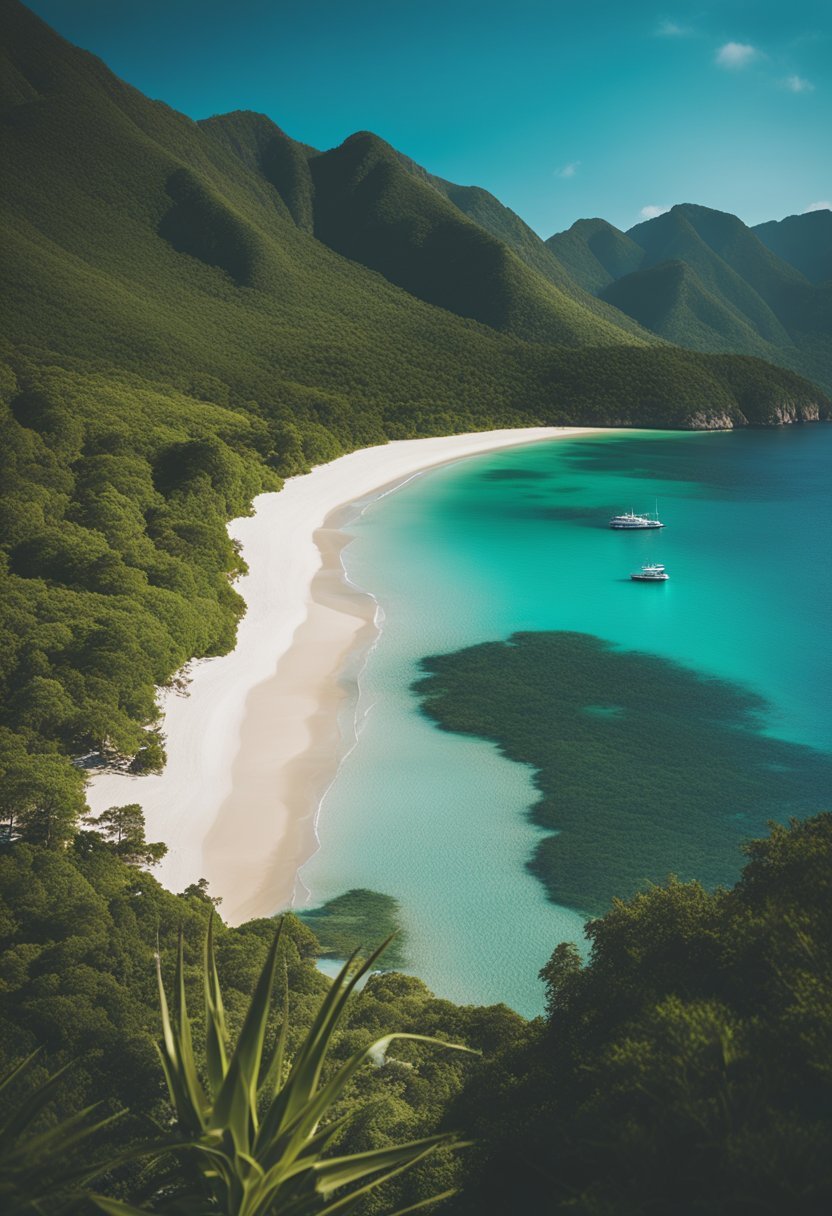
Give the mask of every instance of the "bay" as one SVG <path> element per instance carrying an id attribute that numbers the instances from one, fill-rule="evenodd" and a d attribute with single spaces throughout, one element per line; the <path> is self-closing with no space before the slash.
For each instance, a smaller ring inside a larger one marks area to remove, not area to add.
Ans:
<path id="1" fill-rule="evenodd" d="M 527 817 L 536 796 L 530 769 L 503 757 L 493 742 L 441 731 L 425 717 L 413 689 L 423 658 L 505 638 L 518 631 L 567 630 L 587 633 L 621 647 L 668 659 L 761 696 L 767 705 L 759 728 L 773 737 L 827 751 L 832 744 L 832 652 L 829 623 L 832 612 L 832 428 L 811 426 L 724 433 L 610 433 L 507 450 L 437 468 L 361 508 L 346 529 L 353 537 L 344 559 L 350 581 L 377 597 L 382 617 L 382 632 L 364 667 L 356 715 L 357 737 L 320 809 L 318 851 L 300 875 L 314 905 L 353 887 L 368 887 L 399 900 L 411 969 L 439 994 L 463 1003 L 504 1001 L 528 1016 L 541 1011 L 543 994 L 536 974 L 559 940 L 580 940 L 584 920 L 578 911 L 552 903 L 526 865 L 542 832 Z M 624 534 L 605 527 L 609 516 L 623 510 L 652 511 L 656 502 L 667 528 L 659 532 Z M 665 561 L 672 578 L 663 587 L 634 584 L 628 574 L 647 559 Z"/>

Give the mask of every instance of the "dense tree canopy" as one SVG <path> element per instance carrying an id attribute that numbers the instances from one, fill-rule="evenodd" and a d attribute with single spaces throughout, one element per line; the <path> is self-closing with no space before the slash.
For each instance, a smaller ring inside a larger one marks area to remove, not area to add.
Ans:
<path id="1" fill-rule="evenodd" d="M 448 1213 L 503 1216 L 507 1211 L 602 1214 L 776 1212 L 812 1216 L 827 1209 L 832 1193 L 828 1147 L 832 1130 L 832 899 L 832 815 L 780 827 L 748 847 L 748 866 L 736 887 L 708 893 L 697 883 L 668 882 L 622 902 L 587 928 L 591 951 L 585 964 L 572 946 L 558 945 L 541 975 L 547 994 L 547 1018 L 527 1023 L 506 1008 L 461 1008 L 433 997 L 418 979 L 393 973 L 375 974 L 355 1003 L 334 1050 L 332 1065 L 391 1030 L 431 1034 L 480 1049 L 480 1058 L 397 1047 L 381 1065 L 362 1071 L 336 1114 L 352 1116 L 338 1143 L 344 1151 L 360 1151 L 450 1128 L 474 1137 L 476 1145 L 461 1156 L 437 1157 L 361 1209 L 365 1216 L 377 1216 L 451 1185 L 463 1188 Z M 202 888 L 176 897 L 118 854 L 118 842 L 84 831 L 67 851 L 18 840 L 0 852 L 0 1070 L 42 1044 L 41 1075 L 70 1059 L 77 1061 L 56 1095 L 54 1114 L 65 1116 L 96 1099 L 131 1112 L 108 1133 L 112 1149 L 147 1137 L 146 1117 L 165 1118 L 164 1088 L 151 1043 L 159 1025 L 152 956 L 160 947 L 165 975 L 171 974 L 179 928 L 186 934 L 186 978 L 193 1008 L 199 1006 L 200 943 L 213 905 Z M 218 961 L 232 1027 L 238 1026 L 274 934 L 274 922 L 261 919 L 232 930 L 217 925 Z M 312 964 L 321 947 L 309 929 L 289 916 L 281 950 L 287 973 L 294 1050 L 328 983 Z M 137 1196 L 145 1182 L 129 1168 L 110 1179 L 110 1189 Z M 0 1094 L 1 1116 L 15 1094 Z"/>
<path id="2" fill-rule="evenodd" d="M 560 945 L 542 974 L 548 992 L 548 1017 L 527 1044 L 500 1054 L 475 1076 L 451 1115 L 481 1140 L 468 1186 L 451 1210 L 458 1214 L 515 1211 L 626 1216 L 650 1212 L 689 1214 L 777 1213 L 816 1216 L 832 1204 L 829 1148 L 832 1129 L 832 814 L 788 826 L 773 826 L 769 838 L 751 843 L 743 876 L 733 889 L 707 893 L 699 884 L 672 882 L 616 904 L 606 916 L 589 924 L 591 955 L 584 967 L 573 948 Z"/>

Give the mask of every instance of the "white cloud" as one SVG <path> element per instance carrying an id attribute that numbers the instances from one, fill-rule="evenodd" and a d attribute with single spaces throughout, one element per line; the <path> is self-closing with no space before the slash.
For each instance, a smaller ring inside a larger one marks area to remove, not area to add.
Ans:
<path id="1" fill-rule="evenodd" d="M 668 212 L 670 208 L 666 206 L 654 205 L 646 205 L 640 209 L 640 217 L 644 220 L 652 219 Z"/>
<path id="2" fill-rule="evenodd" d="M 824 200 L 812 203 L 807 206 L 804 213 L 807 213 L 826 210 L 832 211 L 832 201 Z"/>
<path id="3" fill-rule="evenodd" d="M 718 66 L 731 69 L 738 69 L 743 68 L 759 57 L 759 51 L 753 45 L 734 42 L 727 42 L 716 51 L 715 61 Z"/>
<path id="4" fill-rule="evenodd" d="M 798 75 L 794 74 L 783 79 L 780 83 L 782 87 L 794 93 L 802 93 L 814 91 L 815 86 L 811 81 Z"/>
<path id="5" fill-rule="evenodd" d="M 563 179 L 568 179 L 575 176 L 581 162 L 578 161 L 568 163 L 556 171 L 556 176 Z"/>
<path id="6" fill-rule="evenodd" d="M 691 37 L 694 31 L 689 27 L 684 26 L 672 20 L 662 20 L 659 24 L 655 32 L 656 36 L 670 38 Z"/>

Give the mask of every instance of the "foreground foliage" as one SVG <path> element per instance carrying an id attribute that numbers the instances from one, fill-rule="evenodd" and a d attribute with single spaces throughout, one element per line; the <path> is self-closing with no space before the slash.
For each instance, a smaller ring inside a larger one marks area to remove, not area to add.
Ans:
<path id="1" fill-rule="evenodd" d="M 404 1039 L 377 1067 L 359 1070 L 332 1115 L 344 1123 L 332 1146 L 334 1156 L 374 1152 L 457 1129 L 475 1145 L 458 1156 L 439 1150 L 360 1202 L 360 1216 L 380 1216 L 461 1186 L 446 1210 L 456 1216 L 540 1211 L 557 1216 L 639 1216 L 646 1212 L 731 1216 L 736 1212 L 816 1216 L 832 1203 L 832 865 L 832 816 L 824 815 L 772 832 L 748 847 L 749 863 L 735 888 L 708 893 L 697 883 L 671 882 L 619 903 L 587 928 L 592 952 L 584 963 L 571 945 L 559 945 L 542 975 L 548 997 L 546 1019 L 525 1023 L 505 1008 L 464 1009 L 432 997 L 418 980 L 396 974 L 374 975 L 347 1009 L 323 1073 L 323 1086 L 390 1031 L 438 1036 L 482 1050 L 482 1060 L 456 1053 L 426 1051 Z M 158 996 L 151 981 L 158 925 L 163 971 L 177 971 L 190 1001 L 203 987 L 203 961 L 186 943 L 206 933 L 212 907 L 203 895 L 173 896 L 106 848 L 86 844 L 81 854 L 18 843 L 0 857 L 0 1050 L 12 1063 L 43 1042 L 48 1072 L 78 1056 L 53 1095 L 54 1119 L 70 1118 L 100 1098 L 131 1111 L 106 1130 L 109 1154 L 147 1143 L 149 1123 L 170 1123 L 154 1048 Z M 317 945 L 304 926 L 287 916 L 277 951 L 277 970 L 286 969 L 286 998 L 279 983 L 266 1041 L 278 1042 L 288 1000 L 287 1060 L 298 1060 L 329 986 L 311 964 Z M 230 931 L 216 921 L 217 974 L 223 977 L 225 1015 L 231 1037 L 239 1040 L 257 983 L 274 947 L 274 925 L 260 920 Z M 150 1205 L 182 1184 L 181 1162 L 173 1170 L 124 1168 L 99 1186 L 129 1203 Z M 201 1019 L 194 1019 L 194 1050 L 205 1042 Z M 0 1124 L 15 1109 L 0 1092 Z M 186 927 L 179 964 L 178 922 Z"/>
<path id="2" fill-rule="evenodd" d="M 507 1051 L 480 1071 L 453 1110 L 453 1119 L 479 1142 L 466 1189 L 450 1208 L 455 1213 L 545 1212 L 558 1216 L 639 1216 L 652 1212 L 689 1216 L 732 1216 L 736 1213 L 818 1216 L 832 1207 L 832 815 L 826 814 L 788 827 L 772 826 L 769 838 L 751 843 L 743 876 L 733 889 L 707 893 L 699 884 L 672 882 L 619 903 L 587 929 L 592 953 L 584 966 L 573 947 L 561 944 L 542 973 L 548 996 L 548 1018 L 528 1045 Z"/>
<path id="3" fill-rule="evenodd" d="M 204 1003 L 203 951 L 212 905 L 197 884 L 179 897 L 163 889 L 150 873 L 125 863 L 111 843 L 94 833 L 82 832 L 65 852 L 19 841 L 0 851 L 0 1071 L 43 1045 L 42 1077 L 73 1061 L 53 1097 L 49 1116 L 57 1121 L 97 1102 L 101 1118 L 127 1110 L 106 1132 L 106 1156 L 138 1147 L 171 1126 L 169 1097 L 154 1045 L 158 1035 L 159 1001 L 154 955 L 159 951 L 163 975 L 174 976 L 179 965 L 179 933 L 182 929 L 182 964 L 188 1008 L 192 1010 L 194 1051 L 201 1055 L 206 1041 L 200 1007 Z M 438 1134 L 450 1100 L 458 1093 L 478 1058 L 457 1051 L 429 1050 L 406 1038 L 395 1042 L 374 1067 L 358 1070 L 332 1115 L 341 1125 L 332 1154 L 368 1153 Z M 522 1019 L 504 1007 L 463 1009 L 434 997 L 417 978 L 377 972 L 348 1003 L 328 1053 L 322 1079 L 326 1085 L 354 1056 L 391 1032 L 437 1037 L 488 1053 L 526 1033 Z M 296 1060 L 331 984 L 314 966 L 319 947 L 312 933 L 292 916 L 286 916 L 277 950 L 277 980 L 267 1023 L 267 1044 L 276 1044 L 288 1010 L 285 1051 L 286 1062 Z M 274 943 L 275 922 L 263 919 L 229 930 L 215 914 L 213 935 L 229 1038 L 239 1042 L 251 1000 Z M 459 1185 L 464 1156 L 441 1149 L 363 1200 L 362 1216 L 380 1216 Z M 97 1183 L 98 1189 L 123 1201 L 155 1208 L 162 1186 L 171 1183 L 174 1163 L 142 1168 L 136 1163 Z M 0 1120 L 14 1108 L 1 1094 Z"/>
<path id="4" fill-rule="evenodd" d="M 163 1034 L 160 1055 L 179 1133 L 160 1154 L 172 1153 L 178 1159 L 163 1190 L 162 1211 L 222 1212 L 228 1216 L 329 1216 L 354 1210 L 361 1198 L 423 1161 L 440 1147 L 453 1145 L 453 1137 L 444 1133 L 361 1153 L 325 1155 L 352 1116 L 333 1117 L 333 1112 L 352 1079 L 364 1064 L 383 1059 L 392 1042 L 406 1040 L 452 1047 L 423 1035 L 392 1032 L 353 1053 L 324 1083 L 322 1077 L 333 1038 L 357 984 L 366 977 L 383 950 L 383 945 L 359 965 L 352 956 L 327 992 L 307 1034 L 291 1061 L 287 1060 L 288 1005 L 284 998 L 282 1023 L 269 1050 L 267 1036 L 282 925 L 274 937 L 237 1040 L 232 1050 L 214 952 L 212 924 L 209 920 L 203 965 L 205 1062 L 199 1061 L 194 1049 L 194 1025 L 187 1009 L 183 944 L 180 938 L 175 981 L 176 1012 L 171 1014 L 158 960 L 157 969 Z M 96 1195 L 95 1204 L 110 1216 L 137 1216 L 146 1210 Z M 446 1191 L 408 1206 L 408 1212 L 449 1197 Z"/>
<path id="5" fill-rule="evenodd" d="M 100 1140 L 119 1115 L 94 1119 L 95 1106 L 90 1106 L 52 1124 L 42 1122 L 42 1117 L 52 1103 L 70 1065 L 65 1065 L 38 1083 L 31 1084 L 33 1070 L 41 1053 L 38 1049 L 0 1076 L 0 1103 L 8 1112 L 0 1121 L 0 1210 L 6 1216 L 30 1216 L 43 1211 L 66 1211 L 82 1201 L 88 1184 L 112 1166 L 112 1153 L 103 1158 L 100 1151 L 89 1160 L 90 1141 Z"/>

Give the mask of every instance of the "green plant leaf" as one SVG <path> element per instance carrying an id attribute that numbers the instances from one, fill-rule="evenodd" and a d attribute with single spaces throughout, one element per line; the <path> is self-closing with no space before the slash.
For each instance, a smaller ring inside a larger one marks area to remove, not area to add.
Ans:
<path id="1" fill-rule="evenodd" d="M 216 965 L 213 928 L 214 912 L 212 907 L 204 944 L 203 971 L 205 1006 L 206 1070 L 212 1097 L 216 1099 L 227 1071 L 227 1054 L 228 1034 L 220 984 Z"/>
<path id="2" fill-rule="evenodd" d="M 238 1150 L 247 1151 L 257 1127 L 257 1088 L 277 959 L 283 924 L 281 919 L 259 978 L 225 1076 L 216 1099 L 209 1126 L 227 1128 Z"/>

